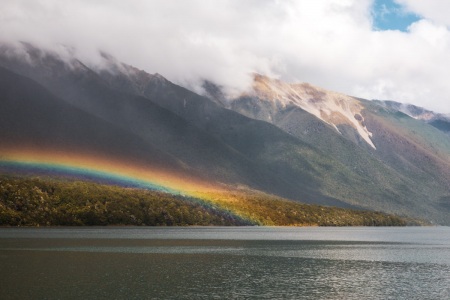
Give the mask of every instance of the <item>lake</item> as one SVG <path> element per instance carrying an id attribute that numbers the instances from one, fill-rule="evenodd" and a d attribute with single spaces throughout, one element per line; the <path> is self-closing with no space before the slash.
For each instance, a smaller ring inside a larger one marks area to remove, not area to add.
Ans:
<path id="1" fill-rule="evenodd" d="M 121 227 L 63 228 L 0 228 L 0 299 L 450 299 L 450 227 L 439 227 L 374 228 L 370 227 L 331 228 L 251 227 Z"/>

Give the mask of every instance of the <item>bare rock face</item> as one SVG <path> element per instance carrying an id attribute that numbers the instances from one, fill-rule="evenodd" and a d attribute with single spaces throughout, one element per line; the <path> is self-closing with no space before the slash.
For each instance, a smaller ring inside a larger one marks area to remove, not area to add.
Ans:
<path id="1" fill-rule="evenodd" d="M 364 124 L 364 119 L 361 112 L 364 108 L 360 101 L 352 97 L 341 94 L 316 87 L 307 83 L 291 84 L 260 75 L 255 75 L 254 79 L 253 90 L 250 91 L 233 100 L 231 106 L 238 110 L 242 111 L 246 109 L 238 109 L 242 102 L 249 102 L 248 98 L 253 98 L 259 102 L 265 102 L 259 106 L 267 109 L 255 108 L 257 110 L 255 114 L 258 118 L 273 123 L 276 118 L 275 115 L 281 111 L 296 107 L 303 109 L 328 124 L 341 134 L 339 127 L 343 125 L 349 126 L 354 129 L 363 140 L 374 149 L 376 148 L 371 139 L 372 133 L 368 130 Z"/>

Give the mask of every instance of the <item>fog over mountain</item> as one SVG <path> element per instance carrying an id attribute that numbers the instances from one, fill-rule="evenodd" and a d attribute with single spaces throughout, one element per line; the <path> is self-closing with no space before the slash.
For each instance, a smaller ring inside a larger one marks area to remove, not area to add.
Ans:
<path id="1" fill-rule="evenodd" d="M 444 113 L 450 113 L 450 87 L 447 83 L 450 73 L 450 34 L 447 13 L 450 4 L 444 1 L 396 0 L 402 11 L 396 13 L 414 13 L 419 17 L 405 31 L 380 29 L 374 26 L 374 20 L 389 12 L 374 11 L 374 0 L 262 1 L 241 1 L 227 0 L 207 1 L 195 0 L 109 1 L 3 0 L 0 15 L 0 41 L 12 43 L 26 41 L 45 49 L 73 52 L 91 67 L 101 62 L 99 51 L 109 53 L 119 60 L 153 73 L 158 72 L 174 82 L 202 93 L 202 82 L 206 79 L 222 85 L 228 95 L 235 96 L 252 85 L 252 73 L 258 73 L 288 82 L 306 82 L 339 92 L 369 99 L 392 100 L 411 103 Z"/>
<path id="2" fill-rule="evenodd" d="M 154 173 L 154 181 L 166 176 L 175 182 L 188 182 L 200 190 L 205 186 L 261 192 L 305 203 L 381 211 L 448 225 L 450 208 L 450 84 L 450 34 L 448 22 L 440 12 L 450 7 L 437 0 L 432 0 L 427 7 L 415 0 L 395 0 L 396 8 L 370 0 L 330 0 L 304 1 L 250 0 L 245 2 L 230 0 L 205 1 L 197 0 L 106 1 L 4 0 L 0 17 L 0 160 L 11 161 L 62 153 L 63 159 L 75 155 L 83 165 L 101 158 L 119 170 L 122 165 Z M 400 29 L 383 28 L 378 21 L 392 15 L 413 14 L 412 21 Z"/>
<path id="3" fill-rule="evenodd" d="M 291 84 L 265 76 L 254 74 L 250 91 L 224 101 L 220 86 L 207 82 L 202 86 L 210 92 L 203 96 L 173 83 L 160 74 L 151 74 L 102 53 L 102 68 L 89 68 L 83 60 L 75 55 L 60 56 L 57 51 L 48 51 L 23 42 L 20 49 L 0 46 L 0 162 L 11 160 L 11 154 L 19 163 L 24 155 L 32 160 L 44 154 L 54 158 L 89 154 L 76 162 L 93 166 L 101 157 L 111 165 L 125 165 L 161 174 L 177 182 L 201 182 L 200 191 L 205 185 L 229 189 L 242 188 L 266 193 L 306 203 L 380 211 L 428 220 L 440 224 L 447 224 L 450 207 L 450 140 L 448 134 L 449 122 L 444 115 L 437 114 L 429 121 L 417 116 L 434 112 L 415 106 L 405 106 L 396 102 L 368 101 L 303 83 Z"/>

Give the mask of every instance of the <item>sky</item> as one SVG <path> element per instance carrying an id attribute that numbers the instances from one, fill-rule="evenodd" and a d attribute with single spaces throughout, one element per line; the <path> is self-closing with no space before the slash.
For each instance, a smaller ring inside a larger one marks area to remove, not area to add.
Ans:
<path id="1" fill-rule="evenodd" d="M 420 20 L 422 17 L 418 15 L 412 11 L 408 11 L 405 6 L 392 0 L 378 0 L 374 1 L 372 9 L 373 27 L 376 30 L 382 31 L 385 30 L 397 30 L 407 32 L 410 25 Z"/>
<path id="2" fill-rule="evenodd" d="M 367 99 L 380 99 L 411 103 L 444 113 L 450 113 L 450 20 L 450 1 L 435 0 L 198 0 L 22 0 L 3 0 L 0 15 L 0 41 L 10 43 L 26 41 L 47 49 L 64 49 L 69 46 L 86 64 L 99 64 L 99 51 L 107 52 L 119 60 L 145 70 L 150 73 L 159 73 L 174 82 L 201 92 L 200 81 L 207 79 L 222 85 L 229 95 L 236 95 L 250 87 L 253 73 L 259 73 L 290 82 L 307 82 L 324 88 Z"/>

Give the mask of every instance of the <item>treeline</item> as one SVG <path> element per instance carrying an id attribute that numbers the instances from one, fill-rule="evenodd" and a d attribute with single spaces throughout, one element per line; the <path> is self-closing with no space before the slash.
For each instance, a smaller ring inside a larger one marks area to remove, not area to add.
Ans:
<path id="1" fill-rule="evenodd" d="M 0 226 L 52 226 L 119 225 L 178 226 L 197 225 L 201 226 L 216 225 L 220 226 L 263 225 L 286 226 L 392 226 L 421 225 L 418 221 L 371 211 L 362 211 L 303 204 L 278 198 L 261 193 L 248 191 L 219 193 L 201 195 L 197 198 L 179 196 L 160 192 L 93 183 L 92 182 L 33 177 L 17 177 L 2 175 L 0 179 Z"/>
<path id="2" fill-rule="evenodd" d="M 316 205 L 305 204 L 280 198 L 255 191 L 236 191 L 225 195 L 220 193 L 212 194 L 210 193 L 203 196 L 205 199 L 212 198 L 215 204 L 221 207 L 232 211 L 246 219 L 250 219 L 258 225 L 277 226 L 419 226 L 430 225 L 426 221 L 377 212 L 364 210 L 358 210 Z"/>
<path id="3" fill-rule="evenodd" d="M 159 192 L 139 189 L 133 189 L 81 181 L 60 181 L 51 179 L 27 178 L 0 176 L 0 225 L 19 226 L 47 226 L 122 225 L 173 226 L 198 225 L 202 226 L 213 225 L 251 225 L 247 221 L 218 209 L 183 197 Z"/>

